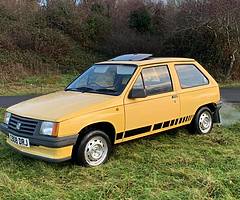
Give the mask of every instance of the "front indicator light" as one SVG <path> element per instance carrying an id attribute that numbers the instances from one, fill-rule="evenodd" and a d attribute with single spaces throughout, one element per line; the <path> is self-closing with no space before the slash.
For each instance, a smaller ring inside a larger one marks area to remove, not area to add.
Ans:
<path id="1" fill-rule="evenodd" d="M 11 113 L 7 112 L 6 111 L 4 119 L 4 123 L 8 125 L 11 117 Z"/>

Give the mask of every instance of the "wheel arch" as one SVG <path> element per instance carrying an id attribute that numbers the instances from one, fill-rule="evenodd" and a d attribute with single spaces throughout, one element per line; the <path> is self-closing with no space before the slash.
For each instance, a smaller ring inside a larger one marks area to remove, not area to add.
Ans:
<path id="1" fill-rule="evenodd" d="M 102 122 L 98 122 L 90 124 L 86 126 L 79 131 L 79 135 L 78 140 L 81 140 L 89 131 L 94 130 L 99 130 L 103 131 L 109 136 L 110 140 L 112 143 L 113 144 L 114 144 L 116 133 L 116 132 L 115 128 L 113 124 L 109 122 L 104 121 Z"/>
<path id="2" fill-rule="evenodd" d="M 78 135 L 79 135 L 77 140 L 73 148 L 72 153 L 72 160 L 75 161 L 76 161 L 77 150 L 79 145 L 81 141 L 87 133 L 92 130 L 100 130 L 106 132 L 107 135 L 109 135 L 110 140 L 113 146 L 115 140 L 116 132 L 115 128 L 113 124 L 109 122 L 104 121 L 102 122 L 98 122 L 87 125 L 79 131 Z"/>
<path id="3" fill-rule="evenodd" d="M 216 108 L 216 103 L 206 103 L 208 104 L 204 104 L 199 107 L 194 114 L 194 116 L 191 121 L 191 122 L 188 127 L 188 131 L 191 133 L 193 133 L 202 134 L 202 133 L 199 128 L 198 125 L 198 120 L 197 122 L 198 114 L 199 113 L 201 109 L 205 107 L 205 108 L 209 109 L 209 110 L 211 113 L 213 122 L 212 125 L 214 122 L 213 117 L 214 117 L 213 113 L 216 109 L 215 106 Z M 213 127 L 211 127 L 210 132 L 212 128 Z"/>
<path id="4" fill-rule="evenodd" d="M 194 119 L 196 116 L 196 115 L 201 108 L 205 107 L 209 108 L 212 113 L 213 121 L 214 123 L 218 123 L 220 121 L 219 112 L 216 111 L 220 111 L 218 109 L 217 103 L 211 102 L 213 103 L 209 103 L 201 105 L 196 111 L 194 115 Z"/>

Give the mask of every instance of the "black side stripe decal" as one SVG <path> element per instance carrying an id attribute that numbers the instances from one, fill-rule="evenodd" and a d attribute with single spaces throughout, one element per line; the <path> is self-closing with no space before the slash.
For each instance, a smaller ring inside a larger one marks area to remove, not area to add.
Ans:
<path id="1" fill-rule="evenodd" d="M 122 139 L 123 135 L 123 132 L 121 132 L 117 134 L 116 139 L 117 140 Z"/>
<path id="2" fill-rule="evenodd" d="M 162 124 L 164 123 L 157 123 L 159 124 L 155 124 L 153 130 L 161 129 L 162 128 Z"/>
<path id="3" fill-rule="evenodd" d="M 164 121 L 163 128 L 169 127 L 170 123 L 170 121 L 166 121 L 165 123 Z"/>
<path id="4" fill-rule="evenodd" d="M 179 120 L 180 119 L 176 119 L 175 122 L 174 126 L 175 125 L 177 125 Z"/>
<path id="5" fill-rule="evenodd" d="M 153 131 L 156 130 L 163 129 L 161 128 L 166 128 L 170 126 L 178 125 L 179 124 L 184 123 L 191 120 L 193 116 L 191 115 L 189 116 L 187 116 L 175 119 L 168 121 L 163 122 L 155 124 L 154 123 L 153 130 Z M 143 127 L 126 131 L 124 137 L 125 138 L 133 136 L 144 133 L 152 131 L 151 130 L 151 125 Z M 118 133 L 116 137 L 116 140 L 122 139 L 123 137 L 123 132 L 119 133 Z"/>
<path id="6" fill-rule="evenodd" d="M 125 134 L 124 138 L 130 137 L 133 136 L 144 133 L 149 132 L 150 132 L 152 126 L 150 125 L 151 126 L 147 126 L 139 128 L 126 131 Z"/>
<path id="7" fill-rule="evenodd" d="M 170 121 L 163 122 L 161 123 L 155 124 L 153 130 L 157 130 L 163 128 L 165 128 L 171 126 L 177 125 L 183 123 L 184 123 L 191 120 L 192 116 L 187 116 L 185 117 L 174 119 Z M 163 127 L 162 125 L 163 123 Z"/>
<path id="8" fill-rule="evenodd" d="M 183 122 L 186 122 L 187 121 L 187 117 L 184 117 L 183 120 Z"/>
<path id="9" fill-rule="evenodd" d="M 179 123 L 179 124 L 182 123 L 182 119 L 184 118 L 180 118 Z"/>

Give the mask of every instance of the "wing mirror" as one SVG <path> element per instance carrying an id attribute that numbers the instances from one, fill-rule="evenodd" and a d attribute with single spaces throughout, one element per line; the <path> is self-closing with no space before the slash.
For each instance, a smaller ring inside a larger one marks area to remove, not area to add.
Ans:
<path id="1" fill-rule="evenodd" d="M 140 98 L 145 98 L 147 96 L 146 91 L 145 89 L 139 89 L 133 88 L 130 92 L 128 97 L 131 99 Z"/>

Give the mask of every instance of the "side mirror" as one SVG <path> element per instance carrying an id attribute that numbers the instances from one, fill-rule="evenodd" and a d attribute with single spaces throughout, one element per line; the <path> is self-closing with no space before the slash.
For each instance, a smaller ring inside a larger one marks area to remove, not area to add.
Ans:
<path id="1" fill-rule="evenodd" d="M 135 89 L 133 88 L 130 92 L 128 97 L 131 99 L 140 98 L 145 98 L 147 96 L 146 91 L 145 89 Z"/>

